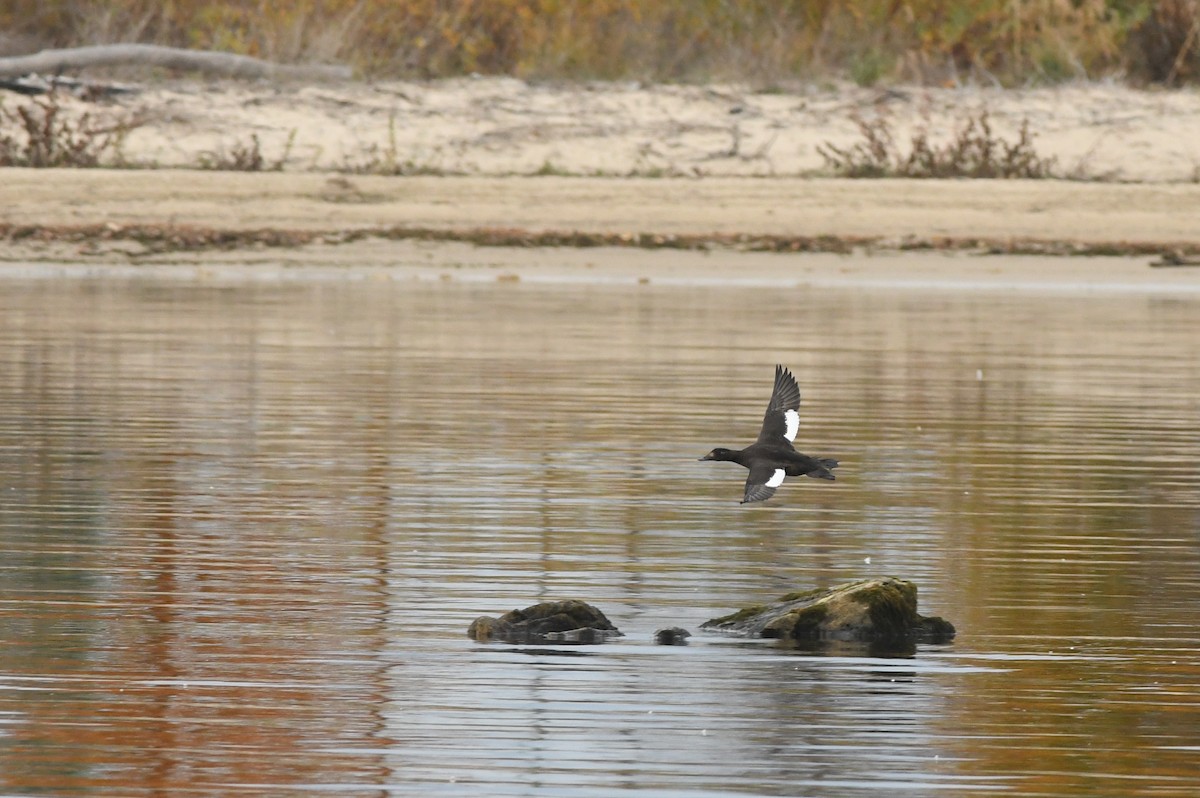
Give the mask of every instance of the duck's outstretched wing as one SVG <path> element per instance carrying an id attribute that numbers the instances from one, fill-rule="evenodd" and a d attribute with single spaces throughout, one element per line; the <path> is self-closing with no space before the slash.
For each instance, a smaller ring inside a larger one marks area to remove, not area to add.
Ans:
<path id="1" fill-rule="evenodd" d="M 746 481 L 744 497 L 741 503 L 747 503 L 761 501 L 769 498 L 774 495 L 778 486 L 783 482 L 785 475 L 784 469 L 766 465 L 756 465 L 750 469 L 750 473 Z"/>
<path id="2" fill-rule="evenodd" d="M 757 442 L 783 445 L 790 447 L 796 436 L 799 425 L 800 392 L 794 376 L 781 365 L 777 365 L 772 396 L 764 417 L 762 428 Z"/>

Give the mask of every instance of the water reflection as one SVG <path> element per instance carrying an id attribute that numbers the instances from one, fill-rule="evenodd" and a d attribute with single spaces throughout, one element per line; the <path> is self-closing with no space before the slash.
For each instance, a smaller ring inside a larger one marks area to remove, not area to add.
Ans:
<path id="1" fill-rule="evenodd" d="M 1200 523 L 1200 313 L 1196 301 L 1157 296 L 1043 297 L 1027 294 L 575 285 L 51 278 L 5 278 L 0 303 L 0 783 L 7 792 L 321 791 L 520 795 L 898 794 L 1192 795 L 1200 785 L 1196 756 Z M 652 646 L 653 629 L 703 620 L 799 588 L 892 573 L 918 582 L 924 613 L 945 615 L 960 631 L 953 646 L 921 647 L 911 659 L 823 655 L 697 635 L 686 648 Z M 800 446 L 843 461 L 835 485 L 786 484 L 766 507 L 739 507 L 741 477 L 694 459 L 757 424 L 774 362 L 789 364 L 804 391 Z M 472 618 L 565 596 L 595 602 L 629 637 L 595 649 L 520 649 L 465 640 Z"/>

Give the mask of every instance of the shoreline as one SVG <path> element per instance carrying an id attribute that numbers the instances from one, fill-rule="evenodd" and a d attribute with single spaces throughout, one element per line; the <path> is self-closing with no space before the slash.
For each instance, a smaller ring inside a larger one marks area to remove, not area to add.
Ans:
<path id="1" fill-rule="evenodd" d="M 328 264 L 409 263 L 411 252 L 436 253 L 447 270 L 476 250 L 518 268 L 498 247 L 529 258 L 546 249 L 617 261 L 637 252 L 736 253 L 728 269 L 740 271 L 756 253 L 835 255 L 987 254 L 997 262 L 1045 256 L 1118 256 L 1137 263 L 1189 264 L 1200 259 L 1200 140 L 1191 134 L 1200 120 L 1200 91 L 1138 91 L 1115 85 L 1085 84 L 1018 90 L 809 86 L 786 92 L 757 92 L 738 86 L 647 86 L 621 83 L 541 84 L 506 78 L 319 85 L 168 81 L 144 86 L 139 93 L 104 107 L 63 96 L 63 114 L 134 115 L 139 121 L 120 145 L 128 168 L 58 169 L 0 168 L 0 265 L 25 263 L 106 265 L 311 264 L 318 255 Z M 984 111 L 1005 141 L 1027 121 L 1039 155 L 1054 159 L 1072 180 L 854 179 L 819 177 L 822 145 L 852 146 L 862 138 L 856 120 L 887 118 L 901 146 L 919 129 L 944 142 L 967 119 Z M 248 141 L 260 157 L 258 171 L 198 169 L 248 155 Z M 1059 257 L 1038 267 L 1066 274 L 1072 258 Z M 947 268 L 962 269 L 964 260 L 929 258 Z M 1200 273 L 1196 268 L 1154 269 L 1156 273 Z"/>
<path id="2" fill-rule="evenodd" d="M 346 244 L 363 239 L 465 242 L 483 246 L 675 249 L 796 252 L 903 251 L 964 251 L 996 254 L 1153 256 L 1161 253 L 1193 259 L 1200 251 L 1200 185 L 1097 183 L 1039 180 L 1012 181 L 796 178 L 389 177 L 314 173 L 249 173 L 176 170 L 50 169 L 0 168 L 0 261 L 59 259 L 68 254 L 81 261 L 152 262 L 161 256 L 234 250 L 286 249 L 314 244 Z"/>
<path id="3" fill-rule="evenodd" d="M 508 291 L 517 286 L 596 290 L 684 290 L 697 289 L 799 291 L 817 290 L 935 293 L 954 292 L 1084 297 L 1156 295 L 1183 301 L 1200 301 L 1200 268 L 1151 268 L 1147 257 L 1108 256 L 984 255 L 960 251 L 855 251 L 851 253 L 738 251 L 727 249 L 631 249 L 627 247 L 497 247 L 450 240 L 385 239 L 370 236 L 332 243 L 318 240 L 300 246 L 166 252 L 143 258 L 66 256 L 8 260 L 0 265 L 0 285 L 6 280 L 77 279 L 171 279 L 217 285 L 268 282 L 364 281 L 383 284 L 414 283 L 493 287 Z"/>

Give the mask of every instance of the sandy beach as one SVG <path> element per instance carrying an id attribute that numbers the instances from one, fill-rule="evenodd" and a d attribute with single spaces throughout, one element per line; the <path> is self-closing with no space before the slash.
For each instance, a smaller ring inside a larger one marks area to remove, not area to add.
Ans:
<path id="1" fill-rule="evenodd" d="M 850 146 L 862 138 L 855 118 L 888 118 L 898 144 L 908 143 L 915 128 L 926 127 L 934 140 L 946 140 L 963 121 L 986 110 L 997 137 L 1014 142 L 1021 122 L 1027 122 L 1038 154 L 1057 159 L 1057 172 L 1073 178 L 1131 182 L 1200 183 L 1200 90 L 1140 91 L 1110 83 L 1013 90 L 978 88 L 864 88 L 842 82 L 757 92 L 741 86 L 644 85 L 636 83 L 536 83 L 514 79 L 481 77 L 418 82 L 275 85 L 227 81 L 158 83 L 120 99 L 121 108 L 146 121 L 128 135 L 125 154 L 134 163 L 168 167 L 194 167 L 200 160 L 219 161 L 257 137 L 264 160 L 290 171 L 366 171 L 389 166 L 409 173 L 506 176 L 542 173 L 584 176 L 809 176 L 825 168 L 819 145 Z"/>
<path id="2" fill-rule="evenodd" d="M 0 169 L 0 262 L 173 263 L 243 253 L 245 259 L 308 260 L 315 248 L 332 263 L 373 252 L 436 240 L 526 246 L 575 244 L 612 251 L 631 246 L 819 252 L 933 250 L 994 253 L 1126 255 L 1140 269 L 1162 253 L 1190 260 L 1200 248 L 1200 92 L 1141 92 L 1110 84 L 1010 91 L 974 89 L 870 89 L 836 86 L 756 93 L 734 87 L 643 86 L 632 84 L 539 85 L 509 78 L 314 86 L 183 82 L 156 85 L 97 109 L 70 99 L 72 113 L 134 113 L 142 122 L 123 143 L 123 157 L 137 169 Z M 1040 156 L 1054 158 L 1066 180 L 851 180 L 823 176 L 819 145 L 851 146 L 858 138 L 855 116 L 887 113 L 899 142 L 922 124 L 936 137 L 949 135 L 968 115 L 987 109 L 998 136 L 1011 138 L 1027 120 Z M 226 158 L 255 140 L 269 171 L 239 172 L 196 168 Z"/>

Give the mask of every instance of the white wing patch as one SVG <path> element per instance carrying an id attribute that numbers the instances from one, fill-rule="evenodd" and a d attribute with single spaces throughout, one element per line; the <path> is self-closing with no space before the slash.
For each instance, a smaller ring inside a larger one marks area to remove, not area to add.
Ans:
<path id="1" fill-rule="evenodd" d="M 784 413 L 786 428 L 784 432 L 784 437 L 790 442 L 794 441 L 798 431 L 799 425 L 799 415 L 797 411 L 793 409 L 787 409 Z"/>
<path id="2" fill-rule="evenodd" d="M 776 488 L 781 485 L 785 477 L 785 470 L 777 468 L 765 484 L 766 487 L 772 488 Z M 788 411 L 790 412 L 794 414 L 794 411 Z"/>

